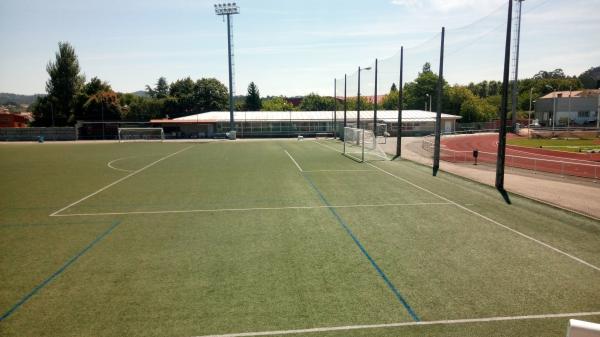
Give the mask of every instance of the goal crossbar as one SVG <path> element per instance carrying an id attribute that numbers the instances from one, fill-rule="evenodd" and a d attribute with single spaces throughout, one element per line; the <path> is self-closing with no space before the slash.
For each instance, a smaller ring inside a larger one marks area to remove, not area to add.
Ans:
<path id="1" fill-rule="evenodd" d="M 163 128 L 118 128 L 118 136 L 119 142 L 130 141 L 164 141 L 165 137 Z"/>

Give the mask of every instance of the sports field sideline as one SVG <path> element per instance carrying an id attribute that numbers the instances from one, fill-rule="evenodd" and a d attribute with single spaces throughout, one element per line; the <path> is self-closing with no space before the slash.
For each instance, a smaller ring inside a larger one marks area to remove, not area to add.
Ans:
<path id="1" fill-rule="evenodd" d="M 291 334 L 313 336 L 564 336 L 569 317 L 600 322 L 600 222 L 514 195 L 510 206 L 491 188 L 444 173 L 434 179 L 430 168 L 402 160 L 358 163 L 341 155 L 339 141 L 284 140 L 199 143 L 0 144 L 0 299 L 0 336 L 271 336 Z"/>

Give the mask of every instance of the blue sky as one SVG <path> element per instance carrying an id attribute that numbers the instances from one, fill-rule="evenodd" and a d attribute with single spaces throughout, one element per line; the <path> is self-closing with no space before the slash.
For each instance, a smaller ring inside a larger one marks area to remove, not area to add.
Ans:
<path id="1" fill-rule="evenodd" d="M 241 14 L 234 17 L 234 31 L 237 92 L 244 93 L 249 81 L 255 81 L 263 95 L 300 95 L 312 92 L 331 95 L 334 78 L 353 72 L 357 66 L 371 63 L 376 57 L 385 58 L 397 53 L 401 45 L 408 47 L 417 45 L 434 37 L 443 25 L 448 27 L 448 43 L 465 31 L 478 31 L 495 27 L 494 33 L 483 37 L 487 44 L 494 43 L 493 49 L 478 40 L 470 50 L 458 50 L 445 65 L 449 70 L 449 82 L 456 83 L 501 78 L 501 66 L 495 57 L 488 54 L 503 47 L 504 21 L 507 14 L 499 7 L 507 4 L 505 0 L 319 0 L 240 0 Z M 95 76 L 107 81 L 118 91 L 129 92 L 143 89 L 146 84 L 153 84 L 159 76 L 165 76 L 169 82 L 187 76 L 194 78 L 215 77 L 226 83 L 227 76 L 226 41 L 226 25 L 214 14 L 213 1 L 195 0 L 98 1 L 78 0 L 1 0 L 0 8 L 0 91 L 26 94 L 43 93 L 47 77 L 45 66 L 54 56 L 58 41 L 69 41 L 76 48 L 82 70 L 88 79 Z M 520 76 L 530 76 L 542 69 L 563 68 L 567 74 L 578 74 L 590 67 L 600 65 L 600 21 L 594 13 L 600 13 L 600 0 L 525 0 L 524 5 Z M 482 23 L 468 25 L 494 12 Z M 467 24 L 466 30 L 454 30 Z M 414 67 L 426 59 L 416 60 Z M 440 44 L 435 38 L 431 43 Z"/>

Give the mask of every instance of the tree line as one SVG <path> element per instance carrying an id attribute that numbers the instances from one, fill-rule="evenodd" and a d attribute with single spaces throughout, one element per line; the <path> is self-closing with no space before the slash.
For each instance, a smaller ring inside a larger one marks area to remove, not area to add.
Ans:
<path id="1" fill-rule="evenodd" d="M 213 78 L 203 78 L 195 81 L 188 77 L 168 84 L 165 78 L 161 77 L 153 87 L 147 86 L 146 95 L 141 96 L 136 94 L 115 92 L 107 82 L 95 77 L 86 82 L 85 78 L 82 74 L 74 48 L 68 42 L 60 42 L 54 60 L 49 62 L 46 68 L 49 78 L 46 83 L 46 89 L 47 95 L 38 97 L 31 107 L 34 117 L 33 126 L 60 126 L 73 125 L 78 121 L 147 121 L 154 118 L 179 117 L 191 114 L 217 110 L 225 110 L 228 105 L 228 91 L 224 84 Z"/>
<path id="2" fill-rule="evenodd" d="M 115 92 L 108 83 L 95 77 L 86 82 L 85 77 L 81 73 L 75 49 L 68 42 L 59 42 L 54 61 L 49 62 L 46 69 L 50 77 L 46 83 L 47 95 L 38 97 L 32 107 L 36 126 L 57 126 L 72 125 L 77 121 L 145 121 L 158 118 L 174 118 L 199 113 L 228 110 L 228 88 L 215 78 L 202 78 L 195 81 L 189 77 L 169 83 L 161 76 L 153 86 L 147 85 L 144 95 Z M 442 111 L 449 114 L 460 115 L 462 123 L 486 121 L 498 118 L 502 91 L 502 82 L 493 80 L 463 85 L 443 83 Z M 579 76 L 568 76 L 560 69 L 539 72 L 531 78 L 519 80 L 518 89 L 517 111 L 523 118 L 529 109 L 530 101 L 557 90 L 579 90 L 583 88 L 594 88 L 600 85 L 600 67 L 591 68 Z M 343 101 L 339 98 L 321 96 L 315 93 L 302 97 L 298 105 L 294 105 L 289 98 L 282 96 L 261 98 L 258 86 L 252 81 L 248 86 L 246 95 L 236 97 L 234 102 L 236 111 L 308 111 L 343 110 Z M 415 80 L 404 84 L 402 107 L 407 110 L 436 109 L 438 75 L 432 71 L 429 63 L 425 63 Z M 394 110 L 398 109 L 399 91 L 394 83 L 378 104 L 378 108 L 384 110 Z M 374 103 L 361 96 L 361 111 L 374 109 Z M 347 110 L 357 110 L 357 97 L 347 97 Z M 430 96 L 433 104 L 429 107 Z"/>

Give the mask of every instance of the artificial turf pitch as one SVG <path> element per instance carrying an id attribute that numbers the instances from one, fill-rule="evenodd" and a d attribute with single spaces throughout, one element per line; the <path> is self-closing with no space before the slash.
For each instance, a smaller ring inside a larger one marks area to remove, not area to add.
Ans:
<path id="1" fill-rule="evenodd" d="M 429 168 L 406 161 L 357 163 L 339 154 L 342 145 L 333 141 L 281 141 L 199 143 L 45 144 L 0 144 L 0 336 L 199 336 L 316 328 L 347 327 L 337 331 L 301 331 L 296 335 L 321 336 L 564 336 L 568 318 L 591 312 L 580 319 L 600 322 L 600 222 L 511 194 L 510 206 L 491 188 L 443 173 L 433 178 Z M 354 329 L 359 325 L 396 324 L 400 325 Z M 508 316 L 515 320 L 490 320 Z"/>

